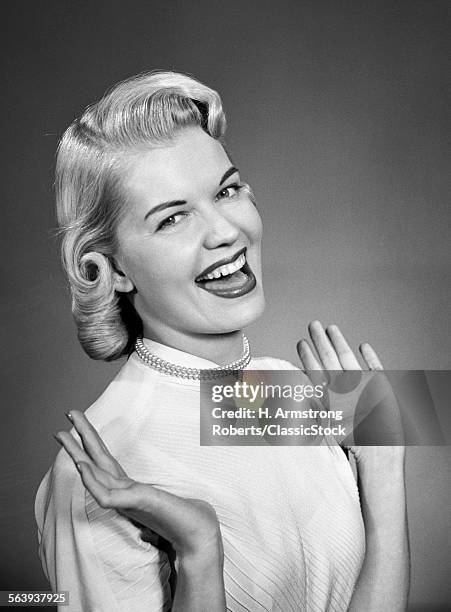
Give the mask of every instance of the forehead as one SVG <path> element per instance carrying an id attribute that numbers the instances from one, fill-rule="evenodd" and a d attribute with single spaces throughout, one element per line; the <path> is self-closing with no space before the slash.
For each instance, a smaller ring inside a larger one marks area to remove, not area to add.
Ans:
<path id="1" fill-rule="evenodd" d="M 169 143 L 150 149 L 145 149 L 135 153 L 129 158 L 127 171 L 122 182 L 122 186 L 128 198 L 137 203 L 142 202 L 146 203 L 176 199 L 186 199 L 197 194 L 204 189 L 214 189 L 218 184 L 221 177 L 231 164 L 230 160 L 221 143 L 208 135 L 200 127 L 182 129 Z"/>

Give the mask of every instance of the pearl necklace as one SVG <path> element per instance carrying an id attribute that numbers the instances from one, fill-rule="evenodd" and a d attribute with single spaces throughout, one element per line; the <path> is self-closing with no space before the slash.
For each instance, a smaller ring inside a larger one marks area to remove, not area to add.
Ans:
<path id="1" fill-rule="evenodd" d="M 243 354 L 239 359 L 223 366 L 219 366 L 209 369 L 190 368 L 172 363 L 154 355 L 145 345 L 142 338 L 137 338 L 134 347 L 137 355 L 145 365 L 164 374 L 181 378 L 193 380 L 209 380 L 221 377 L 227 375 L 236 370 L 242 370 L 247 366 L 251 358 L 249 343 L 247 338 L 243 333 Z"/>

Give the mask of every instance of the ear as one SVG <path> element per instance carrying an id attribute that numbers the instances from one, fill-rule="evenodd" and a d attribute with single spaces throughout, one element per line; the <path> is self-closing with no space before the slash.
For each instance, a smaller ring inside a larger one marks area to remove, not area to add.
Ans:
<path id="1" fill-rule="evenodd" d="M 135 290 L 135 288 L 131 280 L 127 276 L 122 273 L 114 272 L 114 289 L 119 292 L 127 293 Z"/>
<path id="2" fill-rule="evenodd" d="M 116 291 L 126 293 L 134 291 L 135 289 L 133 282 L 129 278 L 121 269 L 115 259 L 112 259 L 111 262 L 113 269 L 114 288 Z"/>
<path id="3" fill-rule="evenodd" d="M 108 278 L 112 275 L 113 285 L 114 290 L 121 292 L 130 292 L 135 290 L 134 284 L 120 268 L 113 258 L 97 252 L 88 252 L 81 257 L 80 264 L 80 270 L 84 279 L 90 281 L 96 281 L 99 277 Z"/>

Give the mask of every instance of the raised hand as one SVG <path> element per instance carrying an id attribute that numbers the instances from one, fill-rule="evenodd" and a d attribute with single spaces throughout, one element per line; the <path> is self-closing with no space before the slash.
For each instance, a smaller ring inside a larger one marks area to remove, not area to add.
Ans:
<path id="1" fill-rule="evenodd" d="M 402 445 L 402 427 L 396 399 L 385 376 L 377 375 L 375 389 L 376 399 L 379 393 L 378 384 L 382 387 L 380 396 L 383 400 L 374 410 L 385 409 L 382 418 L 394 435 L 395 444 L 391 446 L 346 446 L 353 454 L 356 461 L 360 504 L 365 527 L 365 557 L 349 608 L 349 612 L 359 612 L 363 610 L 370 612 L 386 609 L 398 612 L 406 609 L 409 585 L 409 559 L 404 472 L 405 449 Z M 320 322 L 314 321 L 309 326 L 310 337 L 318 357 L 306 339 L 298 342 L 298 351 L 303 367 L 309 376 L 319 382 L 330 381 L 325 370 L 351 371 L 361 369 L 359 362 L 336 325 L 324 329 Z M 365 343 L 360 346 L 360 352 L 368 370 L 382 370 L 382 365 L 377 355 L 370 345 Z M 346 395 L 342 395 L 341 399 L 346 402 Z"/>
<path id="2" fill-rule="evenodd" d="M 316 357 L 308 341 L 305 338 L 299 341 L 297 347 L 299 356 L 306 370 L 361 370 L 361 366 L 337 325 L 330 325 L 325 330 L 319 321 L 312 321 L 309 326 L 309 331 L 311 339 L 319 357 L 320 362 Z M 367 342 L 360 346 L 360 352 L 369 370 L 382 370 L 383 367 L 375 351 Z"/>
<path id="3" fill-rule="evenodd" d="M 186 499 L 159 489 L 150 484 L 138 482 L 128 477 L 123 468 L 111 454 L 95 429 L 82 412 L 72 411 L 68 417 L 73 424 L 81 439 L 81 446 L 69 432 L 61 431 L 55 436 L 71 457 L 80 473 L 84 485 L 102 508 L 110 508 L 150 529 L 169 542 L 179 557 L 202 555 L 205 559 L 210 554 L 222 555 L 222 543 L 219 525 L 214 508 L 206 502 L 198 499 Z"/>
<path id="4" fill-rule="evenodd" d="M 121 465 L 110 453 L 100 436 L 82 412 L 72 411 L 68 416 L 80 436 L 81 446 L 69 432 L 61 431 L 55 436 L 72 458 L 81 476 L 83 483 L 100 506 L 115 509 L 121 514 L 151 530 L 169 542 L 175 551 L 178 559 L 176 590 L 171 609 L 175 612 L 225 612 L 226 606 L 223 573 L 223 548 L 219 524 L 214 508 L 208 503 L 198 499 L 185 499 L 156 488 L 150 484 L 138 482 L 128 477 Z"/>
<path id="5" fill-rule="evenodd" d="M 299 341 L 297 347 L 302 366 L 313 382 L 319 384 L 330 381 L 330 377 L 327 371 L 362 371 L 360 363 L 339 329 L 336 325 L 330 325 L 325 329 L 319 321 L 315 321 L 309 324 L 309 333 L 313 347 L 306 338 Z M 384 422 L 384 426 L 394 444 L 402 444 L 402 428 L 397 403 L 387 379 L 384 375 L 378 375 L 376 381 L 378 385 L 366 386 L 372 391 L 371 396 L 367 392 L 367 401 L 373 402 L 372 408 L 380 401 L 379 409 L 381 418 Z M 356 404 L 350 405 L 350 395 L 333 395 L 334 401 L 340 405 L 329 406 L 333 409 L 339 409 L 343 411 L 350 424 L 355 426 L 368 415 L 364 411 L 356 414 Z M 383 370 L 382 364 L 375 351 L 367 342 L 360 346 L 360 353 L 369 371 Z M 346 446 L 359 461 L 363 455 L 373 452 L 354 445 Z M 362 382 L 367 384 L 368 379 Z M 359 388 L 360 393 L 364 387 Z"/>

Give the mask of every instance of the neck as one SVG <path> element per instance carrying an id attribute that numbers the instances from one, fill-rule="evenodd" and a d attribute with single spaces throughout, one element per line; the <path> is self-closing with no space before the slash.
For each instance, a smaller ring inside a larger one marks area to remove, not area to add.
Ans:
<path id="1" fill-rule="evenodd" d="M 213 362 L 221 366 L 232 362 L 240 358 L 243 352 L 243 346 L 242 333 L 240 330 L 228 333 L 220 334 L 210 334 L 188 335 L 179 333 L 177 330 L 161 330 L 157 333 L 149 329 L 144 326 L 144 337 L 154 340 L 168 346 L 191 354 Z"/>

